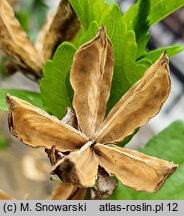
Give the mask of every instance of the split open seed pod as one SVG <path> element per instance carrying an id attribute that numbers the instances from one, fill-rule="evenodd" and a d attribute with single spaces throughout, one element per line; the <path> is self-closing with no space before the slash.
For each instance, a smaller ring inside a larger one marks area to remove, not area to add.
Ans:
<path id="1" fill-rule="evenodd" d="M 19 23 L 14 14 L 14 11 L 6 0 L 0 0 L 0 48 L 4 51 L 2 52 L 6 53 L 10 60 L 14 62 L 17 67 L 25 73 L 27 73 L 33 77 L 36 78 L 40 78 L 41 76 L 41 72 L 43 64 L 43 60 L 33 45 L 28 38 L 26 34 L 22 29 Z"/>
<path id="2" fill-rule="evenodd" d="M 49 156 L 53 165 L 52 169 L 52 173 L 57 175 L 63 182 L 72 183 L 78 187 L 85 188 L 94 187 L 98 177 L 99 169 L 103 168 L 108 175 L 116 176 L 125 186 L 133 188 L 138 191 L 155 192 L 162 186 L 167 178 L 174 172 L 177 167 L 174 163 L 146 155 L 137 151 L 121 148 L 115 145 L 123 140 L 134 132 L 138 128 L 145 124 L 154 116 L 159 112 L 163 104 L 167 98 L 170 90 L 170 79 L 167 54 L 163 53 L 160 57 L 151 67 L 147 69 L 143 77 L 130 88 L 109 113 L 105 119 L 106 109 L 106 105 L 109 98 L 113 73 L 114 63 L 114 55 L 112 45 L 106 34 L 105 28 L 102 26 L 96 36 L 90 41 L 81 46 L 75 54 L 70 73 L 70 79 L 74 92 L 73 105 L 77 121 L 77 127 L 75 128 L 63 121 L 59 120 L 40 109 L 18 98 L 8 95 L 6 99 L 9 107 L 9 125 L 11 133 L 18 138 L 24 143 L 32 147 L 43 147 L 49 149 L 54 149 L 62 153 L 60 158 L 51 154 Z"/>

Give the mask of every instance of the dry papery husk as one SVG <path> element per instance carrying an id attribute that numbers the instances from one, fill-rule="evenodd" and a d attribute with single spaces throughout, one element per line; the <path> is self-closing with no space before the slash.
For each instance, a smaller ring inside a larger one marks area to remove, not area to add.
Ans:
<path id="1" fill-rule="evenodd" d="M 29 39 L 26 33 L 22 29 L 19 23 L 14 14 L 14 12 L 9 3 L 5 0 L 0 0 L 0 47 L 3 51 L 9 58 L 10 61 L 14 63 L 14 68 L 18 69 L 30 78 L 36 80 L 36 81 L 42 77 L 42 70 L 44 62 L 52 57 L 56 49 L 59 44 L 65 41 L 72 41 L 76 36 L 80 29 L 80 23 L 77 17 L 68 0 L 61 0 L 56 12 L 54 15 L 49 14 L 43 27 L 39 34 L 34 46 Z"/>
<path id="2" fill-rule="evenodd" d="M 105 120 L 104 119 L 106 108 L 106 104 L 110 94 L 114 63 L 114 58 L 112 45 L 107 36 L 104 28 L 102 27 L 96 37 L 79 48 L 75 54 L 70 74 L 70 79 L 74 92 L 73 106 L 75 110 L 80 130 L 91 139 L 103 144 L 111 144 L 119 142 L 123 140 L 134 132 L 138 128 L 146 123 L 147 121 L 158 113 L 169 94 L 170 88 L 170 80 L 168 64 L 168 59 L 166 53 L 163 53 L 159 59 L 146 71 L 144 75 L 119 101 L 109 113 Z"/>
<path id="3" fill-rule="evenodd" d="M 123 140 L 128 136 L 132 134 L 138 128 L 148 122 L 148 120 L 157 114 L 160 110 L 163 104 L 167 98 L 169 94 L 170 90 L 170 78 L 168 64 L 168 59 L 166 53 L 163 53 L 159 59 L 149 68 L 146 71 L 143 77 L 136 83 L 127 92 L 112 109 L 94 136 L 95 141 L 104 144 L 111 144 L 119 142 Z"/>
<path id="4" fill-rule="evenodd" d="M 111 84 L 113 74 L 114 60 L 114 55 L 112 45 L 110 41 L 106 35 L 105 29 L 102 27 L 96 37 L 79 48 L 75 54 L 70 74 L 70 81 L 74 91 L 73 106 L 75 110 L 78 121 L 81 131 L 89 137 L 91 137 L 99 127 L 103 120 L 105 115 L 106 108 L 106 104 L 110 94 Z"/>
<path id="5" fill-rule="evenodd" d="M 160 188 L 164 183 L 167 178 L 176 170 L 177 166 L 171 162 L 154 157 L 149 156 L 134 150 L 127 149 L 116 146 L 105 145 L 99 144 L 94 145 L 94 149 L 99 158 L 100 164 L 108 173 L 117 177 L 125 186 L 133 188 L 137 191 L 154 192 L 160 189 Z"/>
<path id="6" fill-rule="evenodd" d="M 52 176 L 53 174 L 56 175 L 63 181 L 63 180 L 67 182 L 70 181 L 74 182 L 73 187 L 73 189 L 75 184 L 75 189 L 77 189 L 77 182 L 80 182 L 78 185 L 80 189 L 81 184 L 79 177 L 77 176 L 81 173 L 77 173 L 77 169 L 75 172 L 75 164 L 71 164 L 71 162 L 67 160 L 67 166 L 65 161 L 63 166 L 63 164 L 61 164 L 61 159 L 67 156 L 56 150 L 56 146 L 54 146 L 50 149 L 46 149 L 48 156 L 53 167 L 51 172 Z M 91 188 L 87 189 L 91 191 L 91 198 L 96 199 L 104 199 L 112 195 L 112 194 L 116 187 L 116 182 L 112 178 L 103 168 L 99 167 L 98 168 L 98 172 L 96 176 L 96 166 L 95 168 L 94 173 L 95 179 L 95 186 Z M 71 189 L 71 185 L 66 183 L 68 186 L 70 185 L 69 189 Z M 91 170 L 90 168 L 90 172 L 93 172 L 92 168 Z M 85 167 L 85 162 L 84 165 Z M 77 181 L 75 180 L 78 179 Z"/>
<path id="7" fill-rule="evenodd" d="M 66 168 L 66 163 L 64 166 L 63 163 L 60 167 L 61 159 L 67 156 L 62 154 L 56 150 L 56 146 L 53 146 L 51 150 L 47 149 L 46 151 L 53 167 L 51 174 L 57 175 L 62 180 L 67 181 L 65 182 L 70 181 L 73 175 L 74 176 L 71 182 L 74 182 L 73 187 L 76 190 L 78 188 L 76 183 L 77 183 L 76 179 L 78 179 L 78 175 L 81 175 L 76 171 L 75 175 L 72 168 L 74 166 L 75 168 L 75 165 L 70 164 L 70 162 L 66 162 L 68 163 L 68 174 Z M 91 191 L 91 197 L 94 199 L 103 199 L 108 197 L 111 196 L 116 186 L 116 183 L 109 175 L 105 170 L 99 167 L 97 175 L 95 170 L 95 185 L 93 188 L 89 188 Z M 68 190 L 70 190 L 72 186 L 68 183 L 69 184 L 66 183 L 66 186 L 70 186 Z M 79 188 L 80 189 L 81 189 L 81 183 L 78 184 Z M 56 194 L 58 194 L 57 191 Z M 85 162 L 84 165 L 85 167 Z M 96 166 L 95 169 L 96 171 Z M 80 190 L 79 190 L 78 194 Z"/>
<path id="8" fill-rule="evenodd" d="M 0 48 L 9 56 L 10 60 L 14 62 L 20 69 L 26 73 L 28 73 L 36 78 L 40 78 L 41 77 L 41 73 L 43 62 L 43 60 L 28 38 L 26 34 L 22 29 L 19 23 L 14 14 L 14 11 L 6 0 L 0 0 Z"/>
<path id="9" fill-rule="evenodd" d="M 56 12 L 52 17 L 48 17 L 46 23 L 41 31 L 40 35 L 37 39 L 41 42 L 37 42 L 37 48 L 39 43 L 42 48 L 42 54 L 45 61 L 51 58 L 52 58 L 53 54 L 60 43 L 66 41 L 72 41 L 80 30 L 80 23 L 77 17 L 68 0 L 61 0 Z M 42 42 L 40 39 L 38 38 L 42 38 Z M 43 43 L 42 45 L 40 44 Z"/>
<path id="10" fill-rule="evenodd" d="M 106 104 L 110 90 L 113 66 L 113 53 L 111 45 L 106 36 L 104 28 L 101 28 L 97 36 L 92 40 L 81 46 L 77 51 L 75 55 L 71 70 L 70 79 L 74 92 L 73 106 L 75 110 L 79 125 L 81 131 L 96 142 L 102 144 L 94 144 L 93 148 L 98 155 L 101 166 L 108 172 L 118 177 L 122 183 L 139 191 L 153 192 L 159 189 L 170 174 L 173 173 L 177 166 L 172 163 L 162 160 L 137 153 L 137 157 L 135 157 L 134 152 L 129 151 L 129 155 L 114 146 L 108 149 L 110 144 L 116 143 L 124 140 L 127 136 L 132 134 L 138 128 L 146 123 L 147 121 L 158 113 L 169 94 L 170 88 L 170 80 L 167 55 L 164 52 L 157 61 L 146 71 L 144 75 L 120 100 L 109 113 L 106 119 L 102 122 L 104 117 Z M 145 166 L 144 171 L 140 166 Z M 124 161 L 130 161 L 130 165 Z M 124 175 L 121 175 L 121 170 Z M 111 59 L 111 61 L 106 60 Z"/>
<path id="11" fill-rule="evenodd" d="M 84 187 L 89 188 L 94 187 L 98 174 L 98 166 L 102 167 L 110 175 L 114 175 L 125 185 L 138 191 L 155 192 L 160 188 L 168 177 L 178 166 L 170 162 L 146 155 L 139 152 L 122 148 L 112 145 L 123 140 L 160 111 L 161 107 L 168 96 L 170 88 L 170 81 L 167 55 L 164 52 L 159 59 L 147 70 L 144 75 L 119 101 L 110 112 L 104 120 L 106 105 L 110 92 L 114 62 L 112 46 L 105 32 L 105 29 L 102 27 L 95 38 L 81 46 L 75 54 L 70 76 L 71 83 L 74 90 L 74 96 L 73 105 L 78 122 L 78 131 L 73 127 L 73 123 L 69 124 L 67 117 L 61 121 L 49 115 L 42 110 L 22 100 L 12 96 L 7 96 L 7 103 L 9 107 L 9 125 L 11 133 L 19 138 L 24 143 L 32 147 L 43 147 L 50 150 L 47 152 L 53 166 L 52 170 L 52 174 L 56 174 L 64 182 L 69 182 L 74 184 L 78 187 Z"/>
<path id="12" fill-rule="evenodd" d="M 88 188 L 89 187 L 93 187 L 95 184 L 97 176 L 99 162 L 97 157 L 96 156 L 94 150 L 93 152 L 89 146 L 88 148 L 88 142 L 87 144 L 83 146 L 80 150 L 81 151 L 74 151 L 57 162 L 52 168 L 51 172 L 52 174 L 56 174 L 62 181 L 66 182 L 70 182 L 80 187 L 84 187 Z"/>
<path id="13" fill-rule="evenodd" d="M 57 150 L 62 152 L 71 151 L 75 150 L 83 146 L 87 141 L 87 137 L 83 134 L 74 128 L 67 124 L 59 120 L 55 117 L 51 116 L 39 108 L 36 107 L 25 101 L 13 96 L 7 95 L 6 100 L 9 107 L 9 127 L 12 134 L 20 139 L 23 143 L 32 147 L 42 147 L 46 148 L 51 149 L 53 145 L 57 145 Z"/>
<path id="14" fill-rule="evenodd" d="M 138 191 L 154 192 L 158 190 L 163 185 L 165 181 L 175 170 L 178 166 L 170 162 L 166 161 L 158 158 L 152 157 L 136 151 L 127 149 L 121 148 L 117 146 L 112 146 L 100 144 L 97 144 L 93 146 L 94 151 L 89 148 L 84 149 L 86 150 L 75 151 L 64 157 L 55 164 L 52 169 L 51 174 L 57 175 L 62 181 L 66 182 L 70 182 L 80 187 L 84 187 L 89 188 L 94 187 L 97 179 L 97 185 L 101 185 L 99 187 L 95 188 L 97 191 L 96 195 L 98 198 L 109 195 L 113 192 L 114 188 L 115 188 L 111 181 L 103 176 L 99 176 L 98 167 L 99 165 L 104 168 L 108 175 L 113 175 L 117 177 L 125 186 L 130 187 Z M 105 189 L 105 184 L 109 185 L 110 183 L 109 191 Z M 98 175 L 98 181 L 97 178 L 97 173 Z M 104 185 L 101 183 L 105 182 Z"/>

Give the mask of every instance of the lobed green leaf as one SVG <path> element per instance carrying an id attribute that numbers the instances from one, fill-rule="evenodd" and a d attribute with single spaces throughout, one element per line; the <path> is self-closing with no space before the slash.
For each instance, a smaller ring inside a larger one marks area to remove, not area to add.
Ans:
<path id="1" fill-rule="evenodd" d="M 89 27 L 80 39 L 79 43 L 78 45 L 80 46 L 90 40 L 95 37 L 98 31 L 99 27 L 96 21 L 94 21 L 90 23 Z"/>
<path id="2" fill-rule="evenodd" d="M 124 65 L 123 59 L 125 55 L 125 51 L 127 28 L 126 24 L 124 20 L 120 9 L 118 5 L 117 4 L 113 4 L 109 12 L 108 16 L 104 17 L 100 24 L 105 26 L 106 28 L 107 33 L 112 42 L 112 43 L 114 50 L 115 61 L 114 70 L 111 92 L 110 98 L 107 106 L 107 110 L 109 111 L 121 97 L 130 87 L 131 86 L 129 82 L 123 69 L 123 65 Z"/>
<path id="3" fill-rule="evenodd" d="M 138 46 L 136 55 L 137 57 L 135 58 L 139 59 L 145 52 L 146 48 L 149 38 L 149 31 L 148 33 L 149 25 L 148 17 L 150 10 L 150 0 L 138 0 L 136 4 L 132 5 L 128 11 L 124 14 L 124 18 L 128 28 L 128 30 L 133 30 L 135 33 L 137 45 Z"/>
<path id="4" fill-rule="evenodd" d="M 92 22 L 95 21 L 98 23 L 109 13 L 109 6 L 111 6 L 113 2 L 112 0 L 92 0 L 94 1 L 88 0 L 69 0 L 69 1 L 72 6 L 72 7 L 77 15 L 78 19 L 79 19 L 82 26 L 86 31 Z"/>
<path id="5" fill-rule="evenodd" d="M 151 26 L 156 23 L 160 21 L 178 9 L 184 6 L 184 0 L 179 0 L 175 1 L 171 0 L 151 0 L 151 8 L 150 13 L 148 18 L 149 20 L 149 25 Z"/>
<path id="6" fill-rule="evenodd" d="M 64 115 L 66 108 L 73 106 L 71 105 L 70 96 L 68 95 L 67 88 L 67 82 L 66 84 L 67 76 L 68 74 L 72 63 L 74 54 L 76 50 L 74 46 L 67 42 L 63 42 L 57 49 L 54 55 L 53 60 L 49 60 L 45 65 L 43 71 L 43 77 L 40 82 L 41 97 L 45 106 L 50 113 L 56 116 L 61 119 Z"/>

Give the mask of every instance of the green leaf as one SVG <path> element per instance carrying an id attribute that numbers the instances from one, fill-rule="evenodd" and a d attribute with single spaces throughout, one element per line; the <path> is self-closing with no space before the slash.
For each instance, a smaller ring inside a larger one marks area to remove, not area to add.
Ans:
<path id="1" fill-rule="evenodd" d="M 112 6 L 113 1 L 111 0 L 92 0 L 94 1 L 88 0 L 69 0 L 70 4 L 71 2 L 72 7 L 77 15 L 84 29 L 87 30 L 90 25 L 91 22 L 95 21 L 98 23 L 107 15 L 108 15 L 111 4 Z"/>
<path id="2" fill-rule="evenodd" d="M 72 63 L 74 54 L 76 50 L 74 46 L 67 42 L 63 42 L 57 49 L 54 55 L 53 60 L 49 60 L 45 65 L 43 71 L 43 77 L 40 82 L 41 97 L 45 106 L 50 113 L 56 116 L 61 119 L 64 115 L 66 108 L 71 106 L 70 98 L 67 91 L 66 80 L 68 74 Z"/>
<path id="3" fill-rule="evenodd" d="M 136 2 L 138 3 L 132 5 L 128 11 L 124 14 L 124 18 L 127 25 L 128 30 L 134 29 L 133 30 L 135 31 L 136 35 L 136 39 L 138 47 L 137 52 L 137 59 L 138 59 L 143 56 L 145 50 L 149 39 L 149 32 L 148 34 L 149 27 L 165 18 L 166 17 L 170 14 L 183 6 L 184 6 L 184 0 L 175 1 L 171 0 L 144 0 L 140 0 Z"/>
<path id="4" fill-rule="evenodd" d="M 160 21 L 178 9 L 184 6 L 184 0 L 179 0 L 175 1 L 171 0 L 150 0 L 151 5 L 150 8 L 150 12 L 148 17 L 149 23 L 149 27 L 156 23 Z M 139 7 L 139 2 L 142 0 L 140 0 L 135 4 L 133 4 L 130 8 L 124 15 L 125 20 L 127 24 L 129 31 L 132 27 L 132 22 L 135 17 L 138 13 Z"/>
<path id="5" fill-rule="evenodd" d="M 140 40 L 141 41 L 143 35 L 146 34 L 149 27 L 149 24 L 147 18 L 149 14 L 150 8 L 150 0 L 139 0 L 138 3 L 138 14 L 137 12 L 136 16 L 133 21 L 133 29 L 136 35 L 136 40 L 138 45 Z"/>
<path id="6" fill-rule="evenodd" d="M 107 33 L 112 42 L 112 43 L 114 50 L 115 59 L 114 72 L 112 84 L 111 93 L 107 108 L 108 112 L 121 97 L 130 87 L 130 83 L 129 83 L 123 69 L 124 60 L 123 62 L 124 54 L 125 56 L 124 52 L 126 41 L 125 41 L 127 30 L 126 24 L 124 20 L 120 9 L 118 5 L 117 4 L 113 4 L 110 10 L 108 15 L 102 19 L 102 20 L 100 24 L 105 26 L 106 28 Z"/>
<path id="7" fill-rule="evenodd" d="M 144 58 L 140 59 L 140 60 L 136 62 L 135 71 L 136 77 L 135 75 L 134 80 L 135 82 L 133 84 L 141 78 L 144 74 L 146 70 L 150 67 L 152 63 L 149 59 L 145 58 Z"/>
<path id="8" fill-rule="evenodd" d="M 118 186 L 116 190 L 111 199 L 123 199 L 144 200 L 148 200 L 153 199 L 151 200 L 169 199 L 173 200 L 178 199 L 184 199 L 184 156 L 183 151 L 184 153 L 184 147 L 183 143 L 184 137 L 184 121 L 176 121 L 163 131 L 150 140 L 146 146 L 139 151 L 149 155 L 164 159 L 169 161 L 173 161 L 176 164 L 180 164 L 176 171 L 172 174 L 161 189 L 157 192 L 153 193 L 137 192 L 131 189 L 125 187 L 119 182 Z"/>
<path id="9" fill-rule="evenodd" d="M 149 27 L 148 17 L 150 10 L 150 0 L 139 0 L 138 3 L 138 8 L 136 17 L 134 18 L 133 25 L 133 29 L 135 33 L 136 36 L 137 48 L 136 58 L 138 58 L 142 56 L 145 51 L 149 39 L 149 35 L 148 31 Z"/>
<path id="10" fill-rule="evenodd" d="M 141 57 L 144 53 L 149 39 L 149 35 L 148 31 L 149 27 L 148 17 L 150 10 L 150 0 L 140 0 L 135 4 L 124 14 L 124 18 L 128 27 L 128 30 L 133 30 L 135 33 L 137 45 L 138 46 L 137 51 L 137 59 Z"/>
<path id="11" fill-rule="evenodd" d="M 138 2 L 134 4 L 124 13 L 123 17 L 126 23 L 127 27 L 128 30 L 132 30 L 133 28 L 133 23 L 135 19 L 136 15 L 137 17 L 138 11 Z"/>
<path id="12" fill-rule="evenodd" d="M 122 70 L 124 73 L 128 82 L 130 85 L 131 86 L 138 80 L 142 77 L 145 71 L 151 64 L 147 59 L 142 59 L 137 62 L 136 61 L 137 46 L 135 34 L 133 30 L 130 30 L 126 35 L 125 42 L 126 40 L 126 43 L 123 52 L 124 50 L 122 61 Z"/>
<path id="13" fill-rule="evenodd" d="M 145 54 L 147 45 L 149 41 L 150 37 L 149 32 L 145 32 L 145 33 L 142 37 L 140 41 L 138 42 L 138 46 L 139 46 L 137 50 L 136 56 L 137 60 L 143 56 Z"/>
<path id="14" fill-rule="evenodd" d="M 184 0 L 179 0 L 175 1 L 171 0 L 151 0 L 151 8 L 150 13 L 148 18 L 149 20 L 149 25 L 151 26 L 156 23 L 168 16 L 168 15 L 172 13 L 178 9 L 184 6 Z"/>
<path id="15" fill-rule="evenodd" d="M 167 50 L 167 54 L 169 58 L 184 50 L 184 46 L 180 45 L 172 45 L 174 46 L 163 47 L 156 50 L 151 51 L 145 54 L 143 57 L 150 60 L 153 64 L 165 50 L 166 52 Z"/>
<path id="16" fill-rule="evenodd" d="M 93 21 L 90 25 L 86 32 L 84 33 L 83 34 L 83 35 L 80 39 L 78 46 L 82 46 L 81 45 L 95 37 L 98 31 L 99 27 L 96 21 Z"/>
<path id="17" fill-rule="evenodd" d="M 34 105 L 43 109 L 44 109 L 40 94 L 41 93 L 38 93 L 30 91 L 23 90 L 17 89 L 0 89 L 0 109 L 4 111 L 7 111 L 7 106 L 5 102 L 5 98 L 6 94 L 9 94 L 17 97 L 27 101 Z"/>
<path id="18" fill-rule="evenodd" d="M 131 85 L 137 80 L 137 76 L 136 78 L 134 77 L 138 75 L 136 75 L 135 70 L 135 66 L 136 58 L 137 48 L 136 37 L 134 31 L 130 30 L 127 34 L 125 39 L 126 43 L 125 45 L 123 58 L 123 62 L 122 67 L 123 65 L 123 70 L 130 85 Z"/>
<path id="19" fill-rule="evenodd" d="M 104 18 L 101 23 L 102 25 L 106 26 L 107 33 L 111 40 L 113 45 L 115 56 L 114 74 L 113 79 L 110 98 L 108 103 L 107 110 L 108 112 L 121 97 L 135 82 L 141 78 L 145 71 L 150 65 L 150 61 L 145 59 L 141 59 L 141 61 L 136 62 L 137 48 L 136 38 L 135 34 L 133 30 L 127 31 L 127 27 L 122 15 L 120 8 L 117 4 L 113 4 L 113 5 L 107 17 Z"/>

